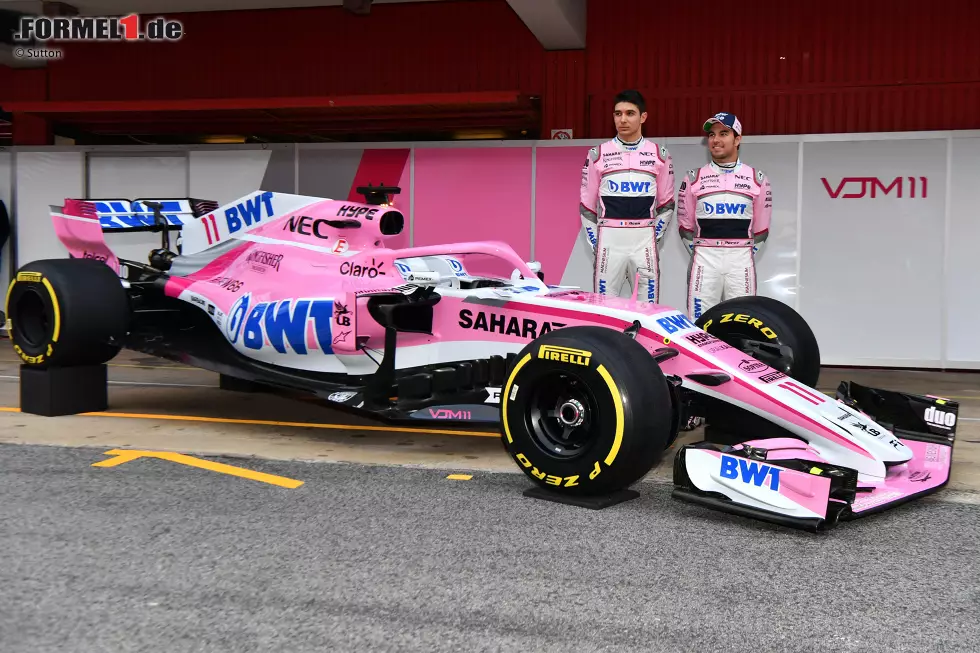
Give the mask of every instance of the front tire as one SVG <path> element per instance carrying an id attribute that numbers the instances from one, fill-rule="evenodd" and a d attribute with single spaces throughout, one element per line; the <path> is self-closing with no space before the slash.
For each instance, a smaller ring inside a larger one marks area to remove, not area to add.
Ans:
<path id="1" fill-rule="evenodd" d="M 539 486 L 558 493 L 577 496 L 606 494 L 625 488 L 640 480 L 659 460 L 677 430 L 672 397 L 666 378 L 648 351 L 633 339 L 608 327 L 567 327 L 547 333 L 524 348 L 515 358 L 501 394 L 501 425 L 503 446 L 529 478 Z"/>
<path id="2" fill-rule="evenodd" d="M 696 326 L 725 342 L 810 387 L 816 387 L 819 381 L 821 362 L 817 339 L 804 318 L 791 307 L 775 299 L 762 296 L 743 296 L 724 301 L 710 308 L 696 322 Z"/>
<path id="3" fill-rule="evenodd" d="M 712 307 L 697 320 L 696 325 L 721 340 L 803 384 L 814 389 L 818 386 L 821 365 L 819 347 L 815 336 L 803 317 L 789 306 L 775 299 L 759 296 L 743 296 L 724 301 Z M 762 417 L 725 401 L 712 399 L 707 401 L 703 411 L 706 424 L 704 435 L 706 440 L 719 444 L 735 444 L 745 440 L 758 438 L 799 437 L 789 431 Z"/>
<path id="4" fill-rule="evenodd" d="M 19 269 L 8 291 L 6 302 L 6 311 L 10 321 L 9 335 L 14 348 L 25 364 L 34 367 L 61 367 L 102 364 L 110 360 L 122 349 L 118 343 L 126 334 L 130 315 L 128 296 L 115 272 L 101 261 L 90 259 L 52 259 L 32 262 Z"/>

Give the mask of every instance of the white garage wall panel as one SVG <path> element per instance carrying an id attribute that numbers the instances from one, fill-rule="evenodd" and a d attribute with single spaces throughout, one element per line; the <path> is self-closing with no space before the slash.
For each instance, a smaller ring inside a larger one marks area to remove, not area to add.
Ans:
<path id="1" fill-rule="evenodd" d="M 946 356 L 950 365 L 956 367 L 980 367 L 980 256 L 976 247 L 980 240 L 980 205 L 977 201 L 977 186 L 980 180 L 980 138 L 951 138 L 950 168 L 951 172 L 948 240 L 945 301 L 946 307 Z"/>
<path id="2" fill-rule="evenodd" d="M 217 151 L 191 151 L 189 160 L 190 170 L 190 197 L 217 201 L 220 206 L 260 189 L 268 167 L 272 153 L 268 150 L 221 150 Z"/>
<path id="3" fill-rule="evenodd" d="M 813 329 L 821 346 L 822 359 L 828 364 L 938 366 L 943 358 L 943 275 L 947 139 L 804 142 L 800 311 Z"/>
<path id="4" fill-rule="evenodd" d="M 172 153 L 135 153 L 131 155 L 95 153 L 89 154 L 87 163 L 88 185 L 87 199 L 160 199 L 188 197 L 188 165 L 186 152 Z M 159 247 L 161 242 L 161 234 L 149 232 L 106 233 L 106 243 L 120 257 L 145 262 L 151 249 Z M 176 236 L 172 232 L 171 241 Z"/>
<path id="5" fill-rule="evenodd" d="M 84 196 L 85 174 L 85 155 L 82 151 L 17 152 L 15 166 L 15 222 L 13 230 L 16 239 L 18 266 L 39 259 L 68 257 L 68 253 L 55 235 L 50 215 L 49 205 L 61 206 L 66 198 L 80 198 Z"/>

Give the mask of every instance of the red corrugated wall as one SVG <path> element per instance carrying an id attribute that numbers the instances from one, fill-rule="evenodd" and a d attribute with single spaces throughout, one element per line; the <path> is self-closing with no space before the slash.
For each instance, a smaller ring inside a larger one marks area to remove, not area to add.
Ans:
<path id="1" fill-rule="evenodd" d="M 735 111 L 750 134 L 810 133 L 980 128 L 980 41 L 974 33 L 980 18 L 980 2 L 969 0 L 924 3 L 905 0 L 826 0 L 818 3 L 753 0 L 727 5 L 688 3 L 633 3 L 628 14 L 629 28 L 624 28 L 623 3 L 613 0 L 590 0 L 588 10 L 587 90 L 590 137 L 603 137 L 612 133 L 611 97 L 622 88 L 639 88 L 650 104 L 646 133 L 667 136 L 697 135 L 703 120 L 717 111 Z M 635 26 L 649 26 L 648 36 L 639 37 Z"/>
<path id="2" fill-rule="evenodd" d="M 980 0 L 956 0 L 927 4 L 903 0 L 829 0 L 819 3 L 750 0 L 734 5 L 589 0 L 586 51 L 546 52 L 505 0 L 476 0 L 375 5 L 369 17 L 354 16 L 337 7 L 181 14 L 187 33 L 180 44 L 58 44 L 67 55 L 44 71 L 0 69 L 0 100 L 90 100 L 236 97 L 512 90 L 542 96 L 542 135 L 547 139 L 552 128 L 573 127 L 576 137 L 600 138 L 611 134 L 611 97 L 621 88 L 641 88 L 650 103 L 649 135 L 696 135 L 704 118 L 722 109 L 738 113 L 749 134 L 803 133 L 980 128 L 980 40 L 972 34 L 980 20 Z"/>
<path id="3" fill-rule="evenodd" d="M 542 125 L 541 138 L 550 138 L 551 129 L 572 129 L 574 138 L 585 138 L 587 97 L 586 90 L 586 52 L 582 50 L 546 52 L 545 62 L 544 86 L 542 92 Z"/>
<path id="4" fill-rule="evenodd" d="M 59 44 L 66 57 L 49 65 L 50 100 L 66 100 L 302 96 L 353 94 L 515 90 L 538 93 L 542 86 L 544 50 L 504 0 L 475 0 L 442 2 L 374 5 L 369 16 L 355 16 L 338 7 L 175 14 L 164 14 L 183 22 L 186 34 L 179 43 Z"/>

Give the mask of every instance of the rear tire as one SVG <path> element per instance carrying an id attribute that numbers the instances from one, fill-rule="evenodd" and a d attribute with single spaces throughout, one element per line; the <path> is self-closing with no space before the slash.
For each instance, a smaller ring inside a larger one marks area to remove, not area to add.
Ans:
<path id="1" fill-rule="evenodd" d="M 676 433 L 676 422 L 669 385 L 657 363 L 643 346 L 622 333 L 607 327 L 566 327 L 543 335 L 524 348 L 515 358 L 501 394 L 501 425 L 503 446 L 533 483 L 553 492 L 577 496 L 606 494 L 625 488 L 641 479 L 659 460 Z"/>
<path id="2" fill-rule="evenodd" d="M 26 365 L 37 367 L 61 367 L 102 364 L 112 359 L 121 349 L 120 341 L 125 337 L 129 323 L 130 311 L 127 293 L 116 273 L 101 261 L 90 259 L 52 259 L 32 262 L 21 267 L 9 289 L 6 300 L 6 311 L 10 321 L 10 337 L 15 350 Z"/>

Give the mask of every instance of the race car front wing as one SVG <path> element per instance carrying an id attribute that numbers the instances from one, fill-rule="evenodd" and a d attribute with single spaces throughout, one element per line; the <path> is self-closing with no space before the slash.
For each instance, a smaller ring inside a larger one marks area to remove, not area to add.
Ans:
<path id="1" fill-rule="evenodd" d="M 913 457 L 908 462 L 890 467 L 884 480 L 873 484 L 860 482 L 856 470 L 831 464 L 822 458 L 802 440 L 788 437 L 753 440 L 730 446 L 705 441 L 685 445 L 679 449 L 674 462 L 674 498 L 730 513 L 816 532 L 846 521 L 884 510 L 936 491 L 948 484 L 959 406 L 958 402 L 938 397 L 871 388 L 844 381 L 838 389 L 836 398 L 892 431 L 895 436 L 913 451 Z"/>

